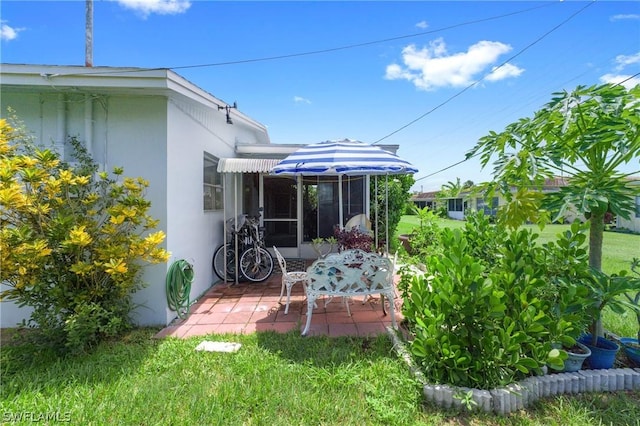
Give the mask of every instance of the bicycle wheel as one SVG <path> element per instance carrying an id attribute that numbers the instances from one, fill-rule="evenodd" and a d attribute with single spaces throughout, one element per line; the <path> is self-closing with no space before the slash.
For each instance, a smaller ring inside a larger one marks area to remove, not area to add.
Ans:
<path id="1" fill-rule="evenodd" d="M 224 261 L 225 245 L 221 246 L 216 249 L 212 261 L 212 267 L 215 273 L 221 280 L 228 281 L 233 281 L 235 278 L 235 251 L 232 244 L 228 243 L 226 246 L 227 263 L 226 270 L 226 280 L 225 277 L 225 265 Z"/>
<path id="2" fill-rule="evenodd" d="M 255 282 L 260 282 L 266 280 L 272 273 L 274 265 L 273 259 L 270 253 L 265 249 L 261 247 L 256 248 L 254 247 L 248 249 L 242 253 L 239 264 L 240 270 L 243 276 L 250 281 Z"/>

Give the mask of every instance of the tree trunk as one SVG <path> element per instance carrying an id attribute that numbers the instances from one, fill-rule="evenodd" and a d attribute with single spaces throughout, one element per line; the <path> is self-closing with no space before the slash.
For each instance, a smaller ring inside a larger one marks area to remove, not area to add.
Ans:
<path id="1" fill-rule="evenodd" d="M 605 211 L 598 211 L 591 211 L 590 224 L 589 251 L 589 266 L 601 272 L 603 239 L 604 227 L 604 221 Z M 593 323 L 592 337 L 594 341 L 599 337 L 604 337 L 604 329 L 601 318 L 599 318 Z"/>
<path id="2" fill-rule="evenodd" d="M 589 264 L 591 267 L 601 271 L 604 224 L 605 211 L 592 211 L 590 219 L 590 228 L 589 251 Z"/>

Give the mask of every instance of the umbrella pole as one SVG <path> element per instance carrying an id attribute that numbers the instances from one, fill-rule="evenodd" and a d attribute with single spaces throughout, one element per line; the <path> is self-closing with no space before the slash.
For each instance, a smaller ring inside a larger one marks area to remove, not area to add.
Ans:
<path id="1" fill-rule="evenodd" d="M 376 223 L 375 230 L 375 244 L 376 250 L 378 249 L 379 245 L 378 230 L 379 232 L 378 203 L 378 198 L 377 200 L 378 192 L 378 177 L 376 174 L 374 177 L 375 181 L 374 182 L 374 207 L 375 225 Z"/>
<path id="2" fill-rule="evenodd" d="M 226 214 L 227 210 L 227 205 L 226 201 L 227 193 L 227 176 L 223 174 L 223 236 L 223 245 L 225 248 L 223 249 L 224 269 L 224 281 L 226 284 L 228 275 L 227 266 L 228 259 L 227 258 L 228 254 L 226 249 L 227 241 L 227 218 Z"/>
<path id="3" fill-rule="evenodd" d="M 343 202 L 342 181 L 342 175 L 338 175 L 338 187 L 339 185 L 338 192 L 339 200 L 338 204 L 339 208 L 339 229 L 342 230 L 344 222 L 343 217 Z"/>
<path id="4" fill-rule="evenodd" d="M 389 254 L 389 244 L 388 237 L 389 239 L 388 218 L 389 220 L 388 211 L 388 175 L 389 174 L 385 175 L 385 211 L 386 209 L 385 216 L 386 214 L 385 221 L 385 229 L 386 233 L 385 246 L 386 254 Z"/>
<path id="5" fill-rule="evenodd" d="M 237 233 L 238 229 L 238 205 L 237 201 L 238 187 L 238 174 L 234 172 L 234 206 L 235 228 L 236 231 L 235 236 L 235 284 L 239 284 L 239 278 L 238 274 L 239 270 L 239 259 L 238 235 Z"/>

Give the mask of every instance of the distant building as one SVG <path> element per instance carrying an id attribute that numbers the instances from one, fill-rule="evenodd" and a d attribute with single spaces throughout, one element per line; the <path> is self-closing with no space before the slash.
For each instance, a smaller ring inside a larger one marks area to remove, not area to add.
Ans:
<path id="1" fill-rule="evenodd" d="M 634 198 L 635 204 L 635 211 L 631 215 L 629 219 L 625 219 L 619 216 L 616 219 L 616 227 L 621 229 L 625 229 L 631 231 L 635 233 L 640 233 L 640 177 L 633 177 L 630 184 L 636 189 L 636 194 Z"/>
<path id="2" fill-rule="evenodd" d="M 427 207 L 435 209 L 438 202 L 445 204 L 448 218 L 459 220 L 464 220 L 468 211 L 484 211 L 484 215 L 495 216 L 500 206 L 505 204 L 505 200 L 500 196 L 496 196 L 489 200 L 471 190 L 465 190 L 454 197 L 438 197 L 439 191 L 420 193 L 416 193 L 411 197 L 411 201 L 420 208 Z M 567 185 L 568 178 L 558 176 L 546 180 L 542 188 L 542 193 L 548 193 L 557 191 L 562 187 Z M 570 212 L 565 215 L 566 221 L 574 221 L 577 217 L 576 212 Z"/>

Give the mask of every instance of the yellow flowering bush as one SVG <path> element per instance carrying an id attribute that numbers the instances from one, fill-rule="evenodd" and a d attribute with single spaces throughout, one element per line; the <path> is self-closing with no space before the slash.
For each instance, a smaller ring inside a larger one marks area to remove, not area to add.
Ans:
<path id="1" fill-rule="evenodd" d="M 57 152 L 36 146 L 22 127 L 1 119 L 0 124 L 0 281 L 9 286 L 0 296 L 4 300 L 12 300 L 35 309 L 30 320 L 42 333 L 70 349 L 83 349 L 104 337 L 116 334 L 130 326 L 129 314 L 133 308 L 131 295 L 142 287 L 141 274 L 144 263 L 167 262 L 168 254 L 162 247 L 165 236 L 162 231 L 152 232 L 159 222 L 147 214 L 151 204 L 143 197 L 149 184 L 145 179 L 124 177 L 122 168 L 115 168 L 113 173 L 100 172 L 80 142 L 73 138 L 68 141 L 74 150 L 75 166 L 64 163 Z"/>

